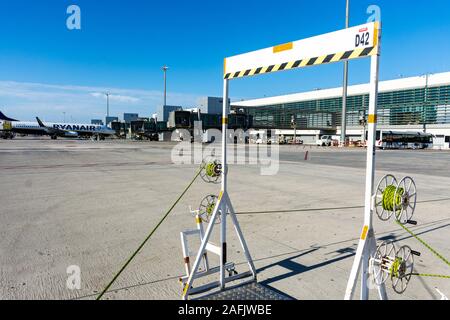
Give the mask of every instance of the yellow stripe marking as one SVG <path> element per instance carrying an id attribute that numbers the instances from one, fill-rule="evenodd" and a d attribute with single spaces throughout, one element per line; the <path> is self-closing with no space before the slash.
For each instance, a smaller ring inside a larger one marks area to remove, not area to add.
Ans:
<path id="1" fill-rule="evenodd" d="M 279 45 L 273 47 L 273 53 L 279 53 L 285 51 L 292 50 L 293 48 L 293 44 L 294 43 L 290 42 L 288 43 L 287 43 Z"/>
<path id="2" fill-rule="evenodd" d="M 374 115 L 372 114 L 368 116 L 368 123 L 373 124 L 377 123 L 377 115 Z"/>
<path id="3" fill-rule="evenodd" d="M 302 61 L 299 67 L 305 67 L 309 61 L 311 59 L 306 59 L 302 60 Z"/>
<path id="4" fill-rule="evenodd" d="M 228 118 L 223 118 L 222 120 L 222 124 L 226 125 L 227 123 L 228 125 Z"/>
<path id="5" fill-rule="evenodd" d="M 295 61 L 291 61 L 293 62 L 289 62 L 286 67 L 285 70 L 292 69 L 293 65 L 294 65 Z"/>
<path id="6" fill-rule="evenodd" d="M 377 47 L 378 46 L 379 34 L 380 23 L 379 22 L 375 22 L 374 28 L 375 28 L 374 32 L 374 36 L 373 43 L 374 47 Z"/>
<path id="7" fill-rule="evenodd" d="M 379 51 L 378 42 L 378 33 L 379 23 L 376 23 L 374 36 L 376 41 L 374 39 L 374 47 L 370 53 L 367 56 L 377 55 Z M 349 60 L 361 57 L 362 52 L 367 48 L 362 48 L 354 50 L 347 60 Z M 344 51 L 340 53 L 336 53 L 329 62 L 332 63 L 339 62 L 345 53 Z M 235 76 L 236 72 L 231 73 L 229 79 L 239 78 L 244 77 L 247 70 L 242 70 Z M 317 58 L 313 65 L 318 65 L 323 64 L 328 54 Z M 300 64 L 297 68 L 306 67 L 312 58 L 304 58 Z M 274 50 L 280 50 L 279 52 L 290 49 L 281 50 L 282 47 L 292 45 L 292 43 L 286 44 L 274 47 Z M 293 68 L 295 61 L 292 61 L 287 64 L 284 70 L 289 70 Z M 281 64 L 276 64 L 270 72 L 276 72 L 280 70 Z M 261 68 L 259 74 L 263 74 L 268 73 L 269 66 Z M 258 68 L 253 68 L 247 76 L 254 76 Z M 224 74 L 227 75 L 226 68 L 226 59 L 224 59 Z"/>
<path id="8" fill-rule="evenodd" d="M 268 66 L 264 67 L 263 67 L 260 73 L 261 74 L 262 74 L 266 73 L 268 68 L 270 67 Z"/>
<path id="9" fill-rule="evenodd" d="M 277 64 L 279 65 L 275 65 L 275 66 L 272 70 L 272 72 L 275 72 L 279 70 L 281 66 L 281 64 Z"/>
<path id="10" fill-rule="evenodd" d="M 344 54 L 344 51 L 343 53 L 339 53 L 335 54 L 333 58 L 332 58 L 330 62 L 338 62 Z"/>
<path id="11" fill-rule="evenodd" d="M 379 48 L 378 46 L 373 49 L 372 50 L 369 55 L 371 56 L 376 55 L 379 53 Z"/>
<path id="12" fill-rule="evenodd" d="M 189 286 L 186 284 L 184 289 L 183 292 L 183 297 L 186 296 Z"/>
<path id="13" fill-rule="evenodd" d="M 365 240 L 367 236 L 369 228 L 368 226 L 364 226 L 361 236 L 361 240 Z"/>
<path id="14" fill-rule="evenodd" d="M 226 75 L 227 74 L 226 69 L 227 64 L 227 60 L 228 59 L 224 58 L 224 75 Z"/>
<path id="15" fill-rule="evenodd" d="M 221 201 L 224 194 L 222 190 L 219 195 L 218 201 L 220 202 Z"/>
<path id="16" fill-rule="evenodd" d="M 202 219 L 199 217 L 196 218 L 196 223 L 199 224 L 203 223 L 202 222 Z"/>
<path id="17" fill-rule="evenodd" d="M 318 65 L 323 63 L 324 59 L 328 56 L 326 55 L 319 57 L 314 64 L 314 65 Z"/>
<path id="18" fill-rule="evenodd" d="M 355 49 L 351 55 L 350 55 L 349 59 L 351 59 L 358 58 L 360 55 L 364 50 L 364 48 L 360 49 Z"/>

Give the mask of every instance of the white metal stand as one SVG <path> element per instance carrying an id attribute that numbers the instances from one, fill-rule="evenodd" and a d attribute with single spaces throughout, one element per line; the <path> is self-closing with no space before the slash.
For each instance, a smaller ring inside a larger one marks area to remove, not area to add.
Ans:
<path id="1" fill-rule="evenodd" d="M 352 299 L 359 272 L 361 271 L 362 282 L 361 299 L 369 299 L 369 260 L 376 250 L 376 242 L 372 219 L 374 207 L 372 201 L 375 173 L 375 147 L 377 112 L 378 80 L 380 47 L 381 39 L 381 23 L 375 22 L 302 40 L 295 41 L 227 58 L 224 62 L 222 148 L 222 181 L 221 192 L 202 242 L 194 264 L 184 288 L 183 296 L 186 300 L 189 294 L 216 286 L 224 289 L 227 282 L 248 276 L 256 280 L 256 273 L 254 265 L 237 219 L 227 191 L 227 175 L 228 171 L 227 154 L 227 137 L 229 106 L 229 80 L 300 68 L 361 58 L 371 57 L 370 90 L 370 99 L 368 125 L 369 137 L 367 156 L 365 196 L 364 226 L 348 284 L 345 299 Z M 227 261 L 227 217 L 230 216 L 251 271 L 243 274 L 226 277 Z M 204 274 L 199 273 L 199 266 L 206 251 L 215 253 L 220 256 L 220 278 L 218 282 L 198 288 L 192 288 L 193 281 Z M 220 214 L 220 236 L 221 246 L 215 246 L 208 242 Z M 387 299 L 385 288 L 382 284 L 378 289 L 380 298 Z"/>
<path id="2" fill-rule="evenodd" d="M 247 245 L 230 199 L 227 192 L 227 176 L 228 172 L 227 153 L 227 137 L 229 108 L 228 89 L 228 80 L 224 79 L 223 101 L 222 142 L 222 182 L 220 195 L 211 217 L 208 227 L 202 239 L 200 247 L 186 283 L 185 282 L 182 299 L 187 300 L 189 295 L 205 291 L 213 288 L 218 287 L 222 290 L 226 288 L 226 283 L 251 276 L 252 281 L 256 281 L 257 277 L 256 270 Z M 249 267 L 249 271 L 241 274 L 232 275 L 226 276 L 227 270 L 234 265 L 227 262 L 227 218 L 230 217 Z M 207 251 L 219 255 L 220 259 L 219 267 L 200 272 L 199 269 L 201 262 L 204 258 Z M 219 281 L 195 288 L 192 287 L 194 280 L 197 278 L 215 273 L 219 271 Z M 221 244 L 219 247 L 209 242 L 215 226 L 220 226 L 220 240 Z M 218 220 L 220 214 L 220 222 L 216 223 Z"/>
<path id="3" fill-rule="evenodd" d="M 367 150 L 366 182 L 365 193 L 364 225 L 347 287 L 345 297 L 346 301 L 353 298 L 358 276 L 361 270 L 361 300 L 369 300 L 369 262 L 370 258 L 375 252 L 377 248 L 375 234 L 373 227 L 373 217 L 374 205 L 373 200 L 375 176 L 375 164 L 376 150 L 375 146 L 376 136 L 377 109 L 378 89 L 379 64 L 379 54 L 371 57 L 370 95 L 368 127 L 369 140 Z M 378 287 L 379 296 L 381 300 L 386 300 L 387 296 L 384 283 Z"/>

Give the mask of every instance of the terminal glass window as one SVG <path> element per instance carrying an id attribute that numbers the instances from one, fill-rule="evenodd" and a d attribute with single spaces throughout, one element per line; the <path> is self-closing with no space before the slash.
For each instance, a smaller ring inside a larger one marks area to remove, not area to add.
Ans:
<path id="1" fill-rule="evenodd" d="M 410 125 L 433 124 L 450 124 L 450 86 L 422 88 L 379 93 L 378 100 L 378 125 Z M 294 115 L 297 120 L 297 129 L 321 129 L 334 130 L 341 124 L 342 97 L 330 98 L 258 107 L 238 107 L 253 117 L 253 126 L 264 129 L 292 129 L 291 119 Z M 347 126 L 360 128 L 364 123 L 360 121 L 361 114 L 368 115 L 369 99 L 369 94 L 362 94 L 347 97 L 348 121 Z"/>

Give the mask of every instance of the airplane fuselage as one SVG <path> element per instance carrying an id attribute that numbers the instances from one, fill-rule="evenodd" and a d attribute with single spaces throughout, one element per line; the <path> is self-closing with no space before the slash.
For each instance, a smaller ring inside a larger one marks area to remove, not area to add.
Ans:
<path id="1" fill-rule="evenodd" d="M 45 123 L 46 126 L 55 129 L 63 130 L 67 132 L 66 136 L 89 136 L 98 135 L 107 136 L 115 134 L 115 131 L 105 126 L 88 124 L 81 124 L 59 123 Z M 39 126 L 38 122 L 24 122 L 20 121 L 14 122 L 3 121 L 3 127 L 9 127 L 11 131 L 20 134 L 43 135 L 47 134 L 46 130 Z"/>

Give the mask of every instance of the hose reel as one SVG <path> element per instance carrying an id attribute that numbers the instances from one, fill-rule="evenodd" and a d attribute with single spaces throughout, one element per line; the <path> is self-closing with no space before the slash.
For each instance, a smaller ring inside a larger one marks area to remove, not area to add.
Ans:
<path id="1" fill-rule="evenodd" d="M 207 195 L 201 202 L 198 210 L 198 214 L 202 221 L 206 223 L 209 223 L 212 216 L 215 208 L 218 202 L 218 197 L 214 195 Z M 220 215 L 219 213 L 216 223 L 220 223 Z"/>
<path id="2" fill-rule="evenodd" d="M 388 221 L 395 213 L 395 218 L 402 224 L 410 223 L 411 224 L 416 224 L 416 222 L 411 220 L 414 214 L 417 200 L 417 191 L 415 181 L 410 177 L 405 177 L 399 183 L 393 175 L 387 175 L 381 179 L 377 187 L 375 195 L 374 194 L 375 209 L 377 216 L 383 221 Z"/>
<path id="3" fill-rule="evenodd" d="M 200 175 L 203 181 L 210 183 L 216 184 L 221 182 L 222 170 L 222 165 L 219 161 L 212 158 L 208 157 L 203 160 L 202 165 L 202 170 Z"/>
<path id="4" fill-rule="evenodd" d="M 214 156 L 206 156 L 203 160 L 201 165 L 200 176 L 205 183 L 210 183 L 217 184 L 221 182 L 222 172 L 222 165 L 220 161 L 214 158 Z M 218 197 L 215 195 L 209 195 L 203 198 L 197 210 L 193 211 L 192 209 L 190 210 L 193 215 L 200 217 L 201 220 L 206 223 L 209 223 L 217 203 L 218 203 Z M 217 218 L 216 223 L 220 223 L 220 212 Z"/>
<path id="5" fill-rule="evenodd" d="M 380 180 L 373 198 L 374 210 L 381 221 L 387 221 L 394 215 L 396 220 L 400 225 L 404 225 L 408 223 L 416 225 L 418 222 L 412 220 L 415 211 L 417 199 L 417 192 L 416 185 L 413 179 L 407 176 L 398 182 L 395 176 L 391 175 L 386 175 Z M 370 260 L 370 273 L 373 275 L 375 283 L 379 286 L 386 283 L 390 279 L 395 293 L 402 294 L 406 290 L 412 275 L 414 266 L 414 255 L 420 256 L 420 253 L 414 251 L 408 246 L 402 246 L 397 250 L 393 242 L 383 242 L 377 248 Z"/>
<path id="6" fill-rule="evenodd" d="M 385 284 L 389 278 L 391 280 L 394 291 L 399 294 L 403 294 L 406 290 L 412 275 L 414 266 L 414 255 L 420 256 L 420 253 L 414 251 L 408 246 L 403 246 L 397 250 L 393 242 L 383 242 L 377 249 L 373 257 L 371 258 L 370 263 L 371 273 L 373 274 L 375 283 L 379 285 Z"/>

